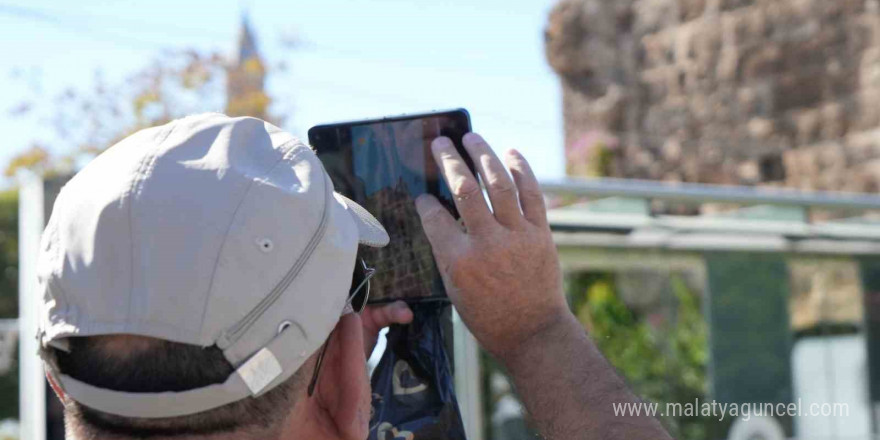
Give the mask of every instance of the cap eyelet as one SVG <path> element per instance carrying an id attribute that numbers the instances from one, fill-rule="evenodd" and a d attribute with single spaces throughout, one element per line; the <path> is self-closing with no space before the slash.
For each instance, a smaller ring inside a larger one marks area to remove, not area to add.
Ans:
<path id="1" fill-rule="evenodd" d="M 278 328 L 277 333 L 280 334 L 285 330 L 293 325 L 292 321 L 286 320 L 279 324 Z"/>
<path id="2" fill-rule="evenodd" d="M 271 239 L 265 238 L 258 239 L 256 243 L 258 247 L 262 252 L 267 253 L 271 252 L 274 248 L 274 244 Z"/>

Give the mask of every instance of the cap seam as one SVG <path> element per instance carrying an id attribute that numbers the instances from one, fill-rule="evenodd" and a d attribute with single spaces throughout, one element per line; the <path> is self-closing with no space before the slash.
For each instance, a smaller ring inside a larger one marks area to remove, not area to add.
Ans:
<path id="1" fill-rule="evenodd" d="M 255 184 L 265 182 L 278 165 L 282 162 L 292 160 L 305 151 L 292 149 L 287 151 L 281 150 L 289 145 L 299 143 L 299 139 L 293 138 L 277 146 L 275 150 L 280 152 L 281 156 L 267 169 L 264 176 L 252 179 L 248 184 L 248 186 L 235 208 L 224 233 L 221 244 L 215 257 L 215 261 L 211 271 L 207 295 L 200 320 L 198 335 L 200 340 L 204 329 L 205 320 L 208 310 L 208 306 L 213 295 L 213 288 L 216 275 L 216 271 L 227 242 L 228 237 L 240 209 L 244 202 L 248 197 Z"/>
<path id="2" fill-rule="evenodd" d="M 76 333 L 67 332 L 67 336 L 60 337 L 67 337 L 90 332 L 99 331 L 93 335 L 102 334 L 119 334 L 117 333 L 131 330 L 129 321 L 116 321 L 90 320 L 84 324 L 77 319 L 76 328 Z M 151 321 L 138 321 L 143 326 L 154 328 L 171 328 L 177 333 L 185 335 L 192 338 L 198 339 L 198 333 L 180 327 L 170 323 Z M 53 339 L 58 338 L 57 334 Z"/>
<path id="3" fill-rule="evenodd" d="M 52 245 L 53 252 L 52 261 L 53 267 L 60 263 L 63 271 L 64 260 L 61 252 L 60 239 L 60 235 L 58 230 L 57 222 L 52 224 L 52 228 L 47 238 Z M 63 311 L 65 315 L 69 315 L 71 310 L 71 302 L 67 294 L 53 270 L 49 275 L 46 288 L 53 286 L 57 287 L 63 299 Z M 55 205 L 64 203 L 63 194 L 64 193 L 60 192 L 56 199 Z M 65 209 L 59 209 L 59 215 L 63 215 Z M 48 326 L 48 322 L 40 324 Z M 50 224 L 52 219 L 50 218 Z"/>
<path id="4" fill-rule="evenodd" d="M 80 324 L 80 315 L 71 313 L 70 301 L 69 300 L 66 292 L 55 277 L 53 275 L 47 282 L 46 288 L 56 287 L 61 295 L 64 299 L 64 309 L 62 313 L 58 313 L 58 315 L 65 316 L 69 316 L 73 315 L 76 323 L 76 327 L 79 328 Z M 40 323 L 40 326 L 46 328 L 42 328 L 42 333 L 45 333 L 51 325 L 51 318 L 47 316 L 46 323 Z"/>
<path id="5" fill-rule="evenodd" d="M 178 125 L 177 121 L 173 121 L 166 130 L 162 139 L 158 142 L 152 154 L 146 154 L 142 157 L 137 169 L 134 177 L 127 193 L 123 195 L 122 199 L 128 199 L 128 211 L 130 259 L 130 288 L 128 297 L 127 320 L 132 316 L 133 300 L 135 284 L 135 244 L 133 226 L 133 210 L 134 200 L 133 196 L 136 192 L 140 193 L 145 176 L 144 172 L 146 167 L 153 166 L 161 148 Z M 149 160 L 150 164 L 146 165 Z"/>
<path id="6" fill-rule="evenodd" d="M 294 264 L 270 292 L 264 297 L 241 319 L 222 333 L 218 341 L 218 347 L 224 350 L 228 360 L 233 361 L 228 354 L 228 350 L 237 345 L 243 336 L 248 333 L 252 326 L 262 318 L 269 307 L 282 295 L 308 262 L 313 252 L 323 238 L 329 219 L 332 194 L 328 187 L 330 179 L 319 160 L 324 183 L 323 188 L 324 201 L 321 219 L 309 242 L 303 252 L 297 259 Z"/>

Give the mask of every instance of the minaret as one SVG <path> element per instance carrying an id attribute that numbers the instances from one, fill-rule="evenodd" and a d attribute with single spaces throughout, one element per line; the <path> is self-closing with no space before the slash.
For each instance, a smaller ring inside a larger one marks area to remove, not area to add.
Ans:
<path id="1" fill-rule="evenodd" d="M 227 69 L 227 96 L 226 113 L 231 116 L 251 116 L 263 119 L 269 119 L 267 110 L 271 101 L 264 89 L 265 76 L 266 72 L 265 65 L 258 51 L 255 39 L 246 12 L 242 17 L 241 26 L 239 34 L 237 55 Z"/>

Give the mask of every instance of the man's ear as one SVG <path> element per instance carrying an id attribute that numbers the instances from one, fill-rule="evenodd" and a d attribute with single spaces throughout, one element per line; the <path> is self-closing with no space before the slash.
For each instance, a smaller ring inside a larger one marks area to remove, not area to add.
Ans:
<path id="1" fill-rule="evenodd" d="M 47 371 L 46 377 L 51 387 L 63 405 L 67 403 L 67 396 L 63 389 L 58 385 L 51 375 Z"/>
<path id="2" fill-rule="evenodd" d="M 355 314 L 347 314 L 341 318 L 328 341 L 327 351 L 314 394 L 311 398 L 304 396 L 305 399 L 313 400 L 335 434 L 344 439 L 361 440 L 368 437 L 370 413 L 370 386 L 366 371 L 366 358 L 364 352 L 363 331 L 360 317 Z"/>

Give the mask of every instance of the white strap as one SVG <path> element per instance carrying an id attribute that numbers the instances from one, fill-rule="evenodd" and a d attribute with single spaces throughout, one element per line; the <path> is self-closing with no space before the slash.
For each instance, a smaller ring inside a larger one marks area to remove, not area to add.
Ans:
<path id="1" fill-rule="evenodd" d="M 250 396 L 257 396 L 273 388 L 293 375 L 319 345 L 311 349 L 305 348 L 316 344 L 308 342 L 296 326 L 290 326 L 243 364 L 223 383 L 180 392 L 136 393 L 110 390 L 96 387 L 49 369 L 49 373 L 71 398 L 86 406 L 106 413 L 129 417 L 150 418 L 159 418 L 180 416 L 198 413 L 219 407 Z"/>

